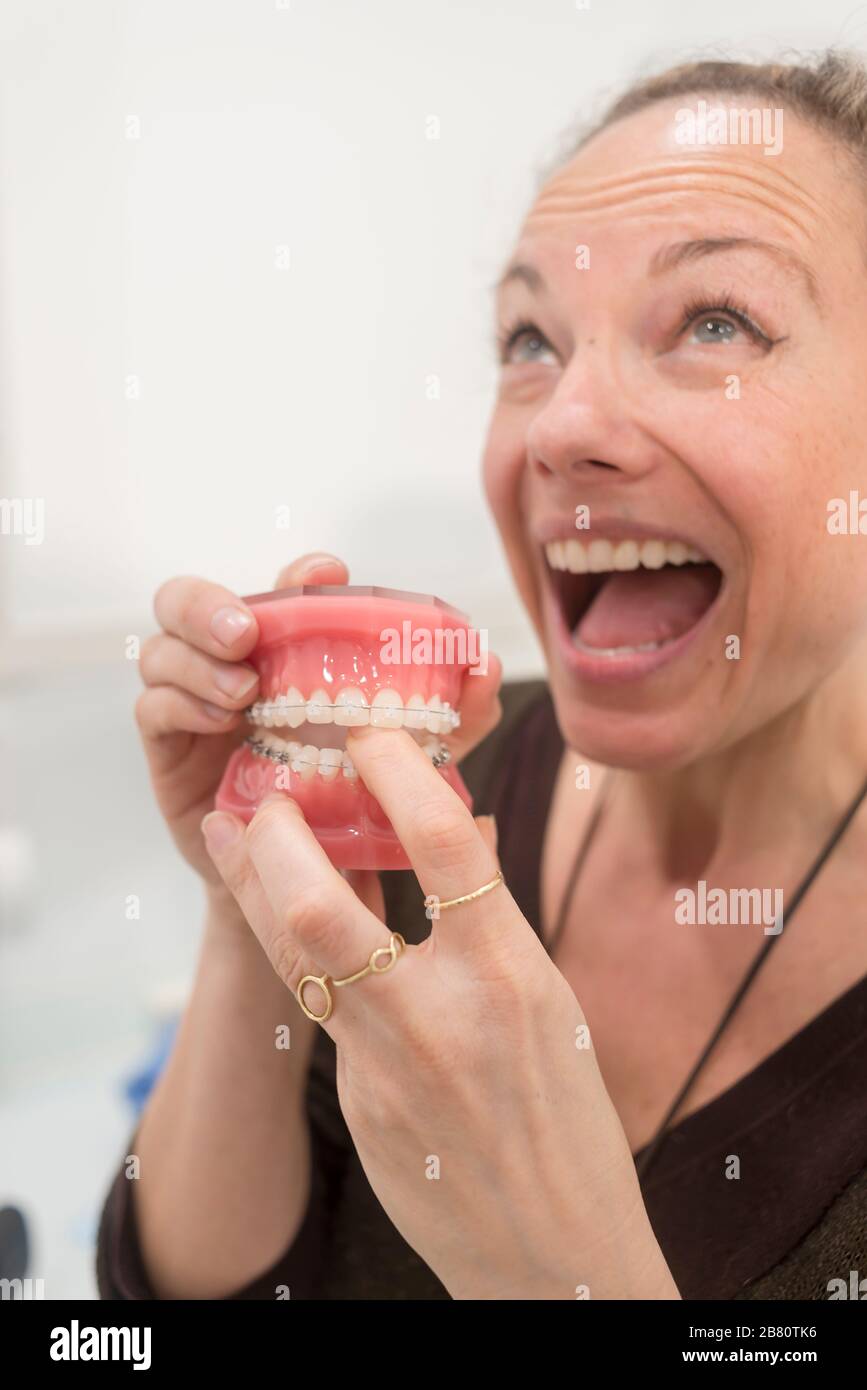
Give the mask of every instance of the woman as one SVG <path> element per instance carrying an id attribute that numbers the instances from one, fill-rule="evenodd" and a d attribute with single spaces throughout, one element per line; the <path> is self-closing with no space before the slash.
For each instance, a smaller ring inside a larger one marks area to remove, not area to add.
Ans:
<path id="1" fill-rule="evenodd" d="M 339 876 L 286 797 L 264 805 L 247 832 L 231 816 L 206 814 L 256 681 L 245 660 L 257 625 L 232 594 L 198 580 L 173 581 L 155 602 L 163 633 L 146 648 L 140 723 L 162 812 L 209 893 L 197 980 L 170 1060 L 130 1146 L 142 1165 L 136 1183 L 118 1174 L 101 1221 L 98 1262 L 105 1297 L 324 1298 L 829 1298 L 833 1281 L 867 1268 L 865 933 L 867 561 L 855 502 L 867 436 L 864 155 L 867 154 L 867 75 L 853 60 L 754 68 L 725 62 L 674 69 L 628 93 L 550 178 L 529 214 L 498 291 L 501 377 L 483 468 L 492 507 L 520 593 L 547 653 L 548 685 L 506 686 L 499 716 L 495 677 L 468 681 L 456 753 L 480 811 L 476 823 L 405 733 L 351 732 L 352 758 L 399 833 L 416 875 Z M 303 976 L 355 974 L 394 931 L 407 940 L 391 969 L 339 991 L 331 1016 L 312 1023 L 289 998 Z M 735 119 L 725 140 L 693 144 L 699 105 L 771 112 L 774 148 Z M 346 569 L 331 557 L 307 557 L 277 583 L 345 583 Z M 828 525 L 836 498 L 856 507 L 853 535 Z M 420 906 L 431 893 L 444 910 L 427 922 Z M 275 1028 L 289 1023 L 292 1047 L 274 1048 Z"/>

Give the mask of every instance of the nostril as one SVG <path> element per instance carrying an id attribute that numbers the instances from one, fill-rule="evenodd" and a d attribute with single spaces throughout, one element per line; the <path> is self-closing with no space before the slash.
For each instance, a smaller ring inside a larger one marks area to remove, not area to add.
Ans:
<path id="1" fill-rule="evenodd" d="M 556 470 L 549 466 L 541 458 L 535 458 L 534 463 L 537 472 L 545 476 L 553 476 Z"/>

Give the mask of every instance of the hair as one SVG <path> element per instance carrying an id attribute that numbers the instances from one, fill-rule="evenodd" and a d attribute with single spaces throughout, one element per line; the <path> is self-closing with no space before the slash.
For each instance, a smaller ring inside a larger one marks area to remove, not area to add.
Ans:
<path id="1" fill-rule="evenodd" d="M 783 108 L 829 135 L 855 158 L 861 172 L 867 175 L 867 65 L 854 53 L 831 49 L 790 62 L 755 63 L 715 60 L 702 60 L 679 65 L 635 83 L 611 104 L 600 119 L 576 141 L 573 133 L 569 151 L 557 160 L 558 166 L 578 152 L 589 140 L 615 122 L 667 99 L 705 94 L 756 97 Z"/>

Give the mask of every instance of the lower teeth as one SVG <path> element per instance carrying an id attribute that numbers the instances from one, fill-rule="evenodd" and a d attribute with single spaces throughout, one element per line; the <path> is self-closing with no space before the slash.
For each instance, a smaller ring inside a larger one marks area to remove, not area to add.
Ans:
<path id="1" fill-rule="evenodd" d="M 619 656 L 657 650 L 668 643 L 660 641 L 650 642 L 634 646 L 623 646 L 608 648 L 595 647 L 587 645 L 574 635 L 572 641 L 575 648 L 588 654 L 606 657 Z"/>

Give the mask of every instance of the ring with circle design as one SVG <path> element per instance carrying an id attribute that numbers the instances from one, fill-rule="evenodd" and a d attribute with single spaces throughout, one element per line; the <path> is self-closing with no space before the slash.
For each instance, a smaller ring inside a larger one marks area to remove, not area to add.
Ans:
<path id="1" fill-rule="evenodd" d="M 333 998 L 329 985 L 340 987 L 357 981 L 370 974 L 384 973 L 392 968 L 398 956 L 407 944 L 400 933 L 391 932 L 388 946 L 378 947 L 372 952 L 367 965 L 357 972 L 340 980 L 334 979 L 326 973 L 320 976 L 306 975 L 299 982 L 296 992 L 297 1001 L 306 1016 L 313 1021 L 321 1023 L 329 1019 L 333 1011 Z M 323 992 L 327 1000 L 325 1011 L 319 1014 L 312 1012 L 306 1005 L 303 999 L 303 989 L 307 983 L 315 983 Z M 384 958 L 385 964 L 379 963 Z"/>

